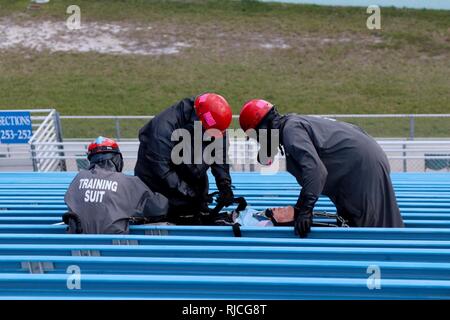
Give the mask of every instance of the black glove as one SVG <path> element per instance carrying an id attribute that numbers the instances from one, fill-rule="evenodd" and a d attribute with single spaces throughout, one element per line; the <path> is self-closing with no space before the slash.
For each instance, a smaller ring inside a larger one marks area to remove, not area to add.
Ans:
<path id="1" fill-rule="evenodd" d="M 218 183 L 217 186 L 219 191 L 219 195 L 217 201 L 217 203 L 225 206 L 226 207 L 231 206 L 229 205 L 233 204 L 234 198 L 234 194 L 231 187 L 231 183 L 227 180 Z"/>
<path id="2" fill-rule="evenodd" d="M 181 180 L 178 189 L 178 191 L 184 196 L 188 198 L 195 198 L 197 195 L 195 191 L 185 182 Z"/>
<path id="3" fill-rule="evenodd" d="M 212 211 L 209 209 L 208 202 L 204 201 L 201 201 L 200 205 L 199 206 L 199 211 L 205 214 L 208 214 Z"/>
<path id="4" fill-rule="evenodd" d="M 305 238 L 310 231 L 311 231 L 311 227 L 313 222 L 313 209 L 319 197 L 311 193 L 305 192 L 302 190 L 298 201 L 294 209 L 295 224 L 294 225 L 295 230 L 295 234 L 300 236 L 301 238 Z"/>
<path id="5" fill-rule="evenodd" d="M 294 226 L 295 230 L 295 234 L 300 236 L 300 238 L 305 238 L 310 231 L 311 231 L 311 227 L 313 222 L 312 215 L 313 217 L 312 212 L 301 212 L 298 208 L 294 208 L 295 215 L 296 217 Z"/>

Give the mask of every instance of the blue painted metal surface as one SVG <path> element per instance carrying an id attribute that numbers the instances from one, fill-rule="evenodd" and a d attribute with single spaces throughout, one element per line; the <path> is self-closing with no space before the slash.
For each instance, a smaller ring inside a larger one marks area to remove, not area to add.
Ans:
<path id="1" fill-rule="evenodd" d="M 393 174 L 393 180 L 399 205 L 407 227 L 402 229 L 368 228 L 314 228 L 307 239 L 297 239 L 290 227 L 266 228 L 242 228 L 242 238 L 234 238 L 230 227 L 175 226 L 132 226 L 130 235 L 66 235 L 64 226 L 56 224 L 66 209 L 62 196 L 75 173 L 0 173 L 0 299 L 24 298 L 87 299 L 130 298 L 245 299 L 407 299 L 450 298 L 450 174 Z M 233 180 L 237 195 L 244 195 L 254 209 L 294 204 L 300 189 L 292 177 L 284 173 L 263 177 L 253 173 L 234 173 Z M 74 265 L 80 267 L 82 290 L 68 290 L 67 285 L 67 268 Z M 373 267 L 379 268 L 381 275 L 381 289 L 369 290 L 368 283 Z M 323 196 L 317 204 L 317 210 L 336 211 L 330 200 Z"/>

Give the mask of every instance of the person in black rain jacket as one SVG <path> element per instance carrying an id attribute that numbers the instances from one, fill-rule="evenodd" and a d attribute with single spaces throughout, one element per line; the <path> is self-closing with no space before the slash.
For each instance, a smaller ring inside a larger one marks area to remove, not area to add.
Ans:
<path id="1" fill-rule="evenodd" d="M 153 190 L 161 193 L 169 199 L 169 221 L 179 224 L 194 224 L 185 220 L 178 220 L 180 216 L 195 216 L 202 212 L 208 212 L 208 200 L 209 184 L 207 172 L 210 168 L 215 180 L 219 193 L 218 202 L 226 206 L 231 204 L 234 197 L 232 189 L 227 155 L 228 147 L 228 141 L 225 131 L 231 123 L 232 113 L 230 106 L 222 96 L 211 93 L 207 93 L 195 97 L 183 99 L 154 117 L 139 131 L 139 138 L 140 144 L 134 173 L 139 177 Z M 191 147 L 192 153 L 188 161 L 177 163 L 172 158 L 172 151 L 179 142 L 171 136 L 179 129 L 184 129 L 189 132 L 192 139 L 189 143 Z M 214 139 L 219 139 L 221 146 L 221 151 L 216 160 L 209 164 L 205 162 L 202 153 Z M 211 141 L 201 141 L 200 146 L 194 144 L 195 130 L 196 126 L 200 129 L 202 135 L 204 131 L 210 132 Z"/>

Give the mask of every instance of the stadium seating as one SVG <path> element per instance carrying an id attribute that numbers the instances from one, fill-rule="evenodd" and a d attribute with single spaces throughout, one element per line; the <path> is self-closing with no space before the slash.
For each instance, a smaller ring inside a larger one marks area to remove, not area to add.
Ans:
<path id="1" fill-rule="evenodd" d="M 64 225 L 59 224 L 65 211 L 64 194 L 75 173 L 0 173 L 0 299 L 108 299 L 112 298 L 191 299 L 450 299 L 450 173 L 393 173 L 394 186 L 406 227 L 401 229 L 367 228 L 314 228 L 308 238 L 300 239 L 294 236 L 292 228 L 287 227 L 257 228 L 242 228 L 242 237 L 235 238 L 230 227 L 174 226 L 132 226 L 130 235 L 66 235 Z M 259 209 L 295 203 L 299 189 L 294 179 L 285 172 L 266 177 L 253 173 L 234 173 L 233 178 L 236 195 L 245 196 L 252 208 Z M 67 285 L 71 278 L 73 265 L 80 269 L 80 290 Z M 331 212 L 336 210 L 326 197 L 319 199 L 316 209 Z M 381 279 L 379 289 L 373 287 L 375 274 L 379 274 Z"/>

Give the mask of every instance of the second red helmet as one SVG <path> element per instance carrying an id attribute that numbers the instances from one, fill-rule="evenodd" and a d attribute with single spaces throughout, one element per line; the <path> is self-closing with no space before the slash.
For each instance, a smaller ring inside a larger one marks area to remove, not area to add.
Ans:
<path id="1" fill-rule="evenodd" d="M 239 121 L 240 125 L 244 132 L 250 129 L 256 129 L 263 119 L 267 114 L 273 107 L 271 103 L 261 99 L 254 99 L 245 103 L 240 112 Z"/>
<path id="2" fill-rule="evenodd" d="M 207 129 L 216 129 L 222 132 L 226 130 L 230 125 L 232 120 L 232 111 L 230 106 L 223 96 L 213 93 L 206 93 L 201 95 L 200 95 L 195 99 L 194 106 L 197 115 L 201 121 L 204 128 Z"/>

